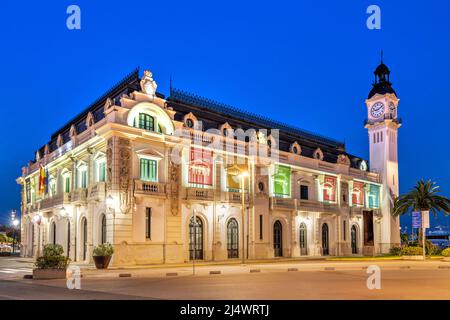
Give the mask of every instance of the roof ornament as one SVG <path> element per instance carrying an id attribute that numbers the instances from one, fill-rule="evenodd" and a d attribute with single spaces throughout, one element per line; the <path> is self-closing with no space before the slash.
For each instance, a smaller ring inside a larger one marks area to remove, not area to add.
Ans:
<path id="1" fill-rule="evenodd" d="M 148 70 L 145 70 L 142 78 L 140 82 L 141 90 L 144 93 L 150 96 L 154 97 L 156 93 L 157 85 L 155 81 L 153 80 L 152 76 L 152 72 Z"/>

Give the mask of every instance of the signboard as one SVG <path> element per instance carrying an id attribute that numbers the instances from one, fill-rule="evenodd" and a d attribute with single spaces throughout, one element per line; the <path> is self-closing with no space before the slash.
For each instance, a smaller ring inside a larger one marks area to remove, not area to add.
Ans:
<path id="1" fill-rule="evenodd" d="M 416 211 L 412 212 L 412 228 L 421 228 L 422 226 L 422 219 L 421 212 L 419 211 Z"/>
<path id="2" fill-rule="evenodd" d="M 423 228 L 428 228 L 430 227 L 429 218 L 429 211 L 422 211 Z"/>

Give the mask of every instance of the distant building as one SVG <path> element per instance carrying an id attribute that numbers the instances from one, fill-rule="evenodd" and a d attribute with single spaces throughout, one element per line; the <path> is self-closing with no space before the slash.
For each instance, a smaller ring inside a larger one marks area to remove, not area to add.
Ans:
<path id="1" fill-rule="evenodd" d="M 45 243 L 60 243 L 73 261 L 91 263 L 93 247 L 109 241 L 115 245 L 114 265 L 186 262 L 194 258 L 208 261 L 234 259 L 260 259 L 286 257 L 387 253 L 391 246 L 400 244 L 398 219 L 391 217 L 392 196 L 398 195 L 397 130 L 401 123 L 397 116 L 398 99 L 389 81 L 390 70 L 382 63 L 375 71 L 375 82 L 366 102 L 368 115 L 365 125 L 369 132 L 370 162 L 347 152 L 343 143 L 172 88 L 168 97 L 156 92 L 156 83 L 147 70 L 141 79 L 137 70 L 133 72 L 53 135 L 48 143 L 37 150 L 35 159 L 25 167 L 18 181 L 22 186 L 22 256 L 35 256 Z"/>

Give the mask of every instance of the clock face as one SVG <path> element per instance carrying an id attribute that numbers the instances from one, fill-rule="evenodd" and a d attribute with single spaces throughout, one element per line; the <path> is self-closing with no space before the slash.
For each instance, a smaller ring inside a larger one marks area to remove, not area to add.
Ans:
<path id="1" fill-rule="evenodd" d="M 384 114 L 385 108 L 384 104 L 382 102 L 378 102 L 374 104 L 373 104 L 370 111 L 373 118 L 378 118 L 382 116 Z"/>

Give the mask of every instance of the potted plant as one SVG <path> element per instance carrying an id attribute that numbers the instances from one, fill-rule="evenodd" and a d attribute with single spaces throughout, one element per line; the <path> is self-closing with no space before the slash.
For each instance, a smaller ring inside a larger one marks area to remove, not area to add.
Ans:
<path id="1" fill-rule="evenodd" d="M 37 258 L 35 265 L 36 267 L 33 271 L 33 279 L 66 279 L 66 270 L 69 263 L 70 259 L 64 255 L 63 247 L 58 244 L 49 244 L 44 246 L 43 252 L 43 256 Z"/>
<path id="2" fill-rule="evenodd" d="M 107 269 L 111 259 L 113 252 L 114 254 L 114 249 L 112 245 L 108 243 L 104 243 L 106 244 L 101 244 L 93 249 L 93 259 L 95 263 L 96 268 L 99 269 Z"/>

